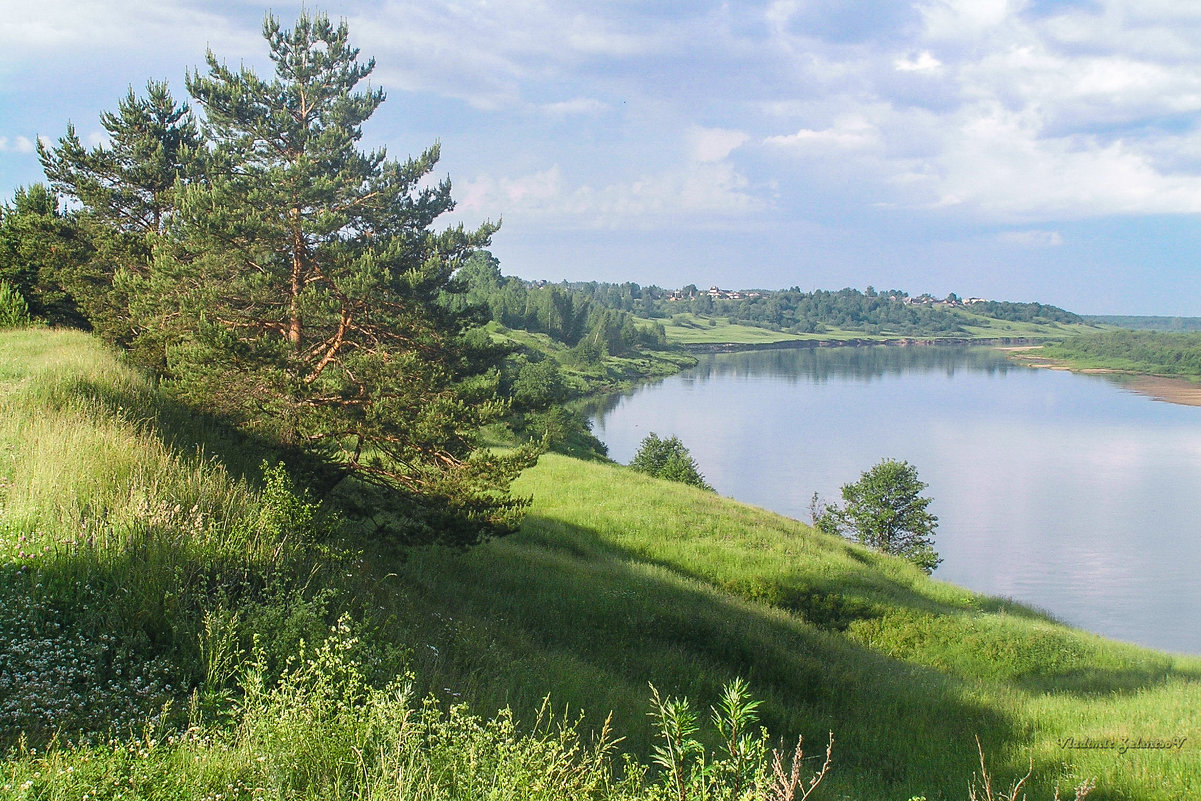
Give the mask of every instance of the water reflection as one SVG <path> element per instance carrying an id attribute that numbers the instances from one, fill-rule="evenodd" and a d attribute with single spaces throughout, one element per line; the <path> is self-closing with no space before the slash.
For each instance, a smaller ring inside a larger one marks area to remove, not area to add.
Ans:
<path id="1" fill-rule="evenodd" d="M 602 399 L 593 410 L 595 430 L 617 461 L 628 462 L 646 432 L 680 435 L 719 492 L 805 520 L 812 492 L 835 498 L 839 487 L 884 457 L 907 459 L 918 467 L 941 521 L 936 544 L 945 561 L 936 576 L 988 593 L 1007 595 L 1048 610 L 1067 621 L 1107 635 L 1172 650 L 1201 653 L 1201 585 L 1190 576 L 1201 549 L 1201 409 L 1158 403 L 1122 390 L 1104 378 L 1028 368 L 1011 363 L 994 349 L 939 347 L 869 347 L 706 355 L 697 368 L 628 394 Z"/>
<path id="2" fill-rule="evenodd" d="M 746 375 L 769 376 L 791 383 L 806 381 L 819 383 L 835 379 L 873 380 L 887 375 L 939 372 L 952 377 L 957 370 L 967 369 L 989 373 L 1005 373 L 1016 366 L 994 350 L 962 347 L 879 346 L 875 347 L 798 349 L 703 355 L 696 368 L 689 372 L 689 379 L 702 381 L 717 377 Z"/>

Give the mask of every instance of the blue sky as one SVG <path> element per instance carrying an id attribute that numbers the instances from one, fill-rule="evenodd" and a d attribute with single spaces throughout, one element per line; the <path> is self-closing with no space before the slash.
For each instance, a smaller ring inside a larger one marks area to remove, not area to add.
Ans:
<path id="1" fill-rule="evenodd" d="M 531 278 L 808 289 L 852 286 L 1054 303 L 1082 313 L 1201 315 L 1201 117 L 1201 5 L 1193 0 L 900 0 L 746 2 L 598 0 L 367 0 L 308 6 L 348 20 L 354 42 L 378 63 L 372 82 L 389 93 L 364 137 L 399 158 L 441 141 L 440 173 L 451 176 L 460 205 L 454 215 L 468 223 L 503 218 L 493 249 L 506 273 Z M 267 6 L 233 0 L 106 0 L 0 0 L 0 196 L 41 177 L 32 142 L 59 137 L 71 120 L 85 139 L 100 141 L 99 114 L 151 78 L 168 80 L 181 98 L 185 70 L 203 64 L 206 46 L 226 61 L 267 67 L 260 27 Z M 298 16 L 300 3 L 271 7 L 287 26 Z"/>

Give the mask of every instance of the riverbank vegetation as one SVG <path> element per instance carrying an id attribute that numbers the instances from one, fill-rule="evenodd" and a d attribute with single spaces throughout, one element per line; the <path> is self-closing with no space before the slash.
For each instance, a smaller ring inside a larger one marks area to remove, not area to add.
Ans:
<path id="1" fill-rule="evenodd" d="M 603 353 L 619 356 L 639 346 L 662 349 L 669 344 L 758 344 L 782 341 L 909 338 L 996 338 L 1062 336 L 1065 331 L 1092 329 L 1081 316 L 1047 304 L 1004 302 L 973 299 L 968 303 L 954 295 L 939 300 L 926 295 L 914 298 L 899 290 L 877 292 L 874 288 L 803 292 L 795 287 L 786 290 L 700 291 L 694 285 L 675 291 L 632 283 L 528 281 L 500 274 L 500 265 L 490 253 L 480 252 L 459 273 L 467 288 L 463 301 L 487 310 L 490 319 L 500 327 L 543 333 L 573 349 L 577 361 L 597 360 Z"/>
<path id="2" fill-rule="evenodd" d="M 1117 330 L 1073 337 L 1047 345 L 1038 351 L 1037 356 L 1056 360 L 1076 369 L 1103 369 L 1149 375 L 1171 376 L 1201 380 L 1201 333 L 1172 333 L 1145 331 Z"/>
<path id="3" fill-rule="evenodd" d="M 863 291 L 855 289 L 801 291 L 799 287 L 782 290 L 724 290 L 714 287 L 704 292 L 691 285 L 679 290 L 591 282 L 564 284 L 611 308 L 620 308 L 650 319 L 674 318 L 678 314 L 692 314 L 707 318 L 723 318 L 733 323 L 793 334 L 823 334 L 832 329 L 855 330 L 871 336 L 889 332 L 895 336 L 921 337 L 963 335 L 982 320 L 1037 325 L 1079 325 L 1085 321 L 1078 315 L 1047 304 L 1003 302 L 974 298 L 965 301 L 954 294 L 939 299 L 926 294 L 914 297 L 901 290 L 878 291 L 869 286 Z"/>
<path id="4" fill-rule="evenodd" d="M 1085 321 L 1090 324 L 1107 327 L 1114 327 L 1135 330 L 1170 332 L 1178 332 L 1201 331 L 1201 317 L 1179 317 L 1157 316 L 1127 315 L 1084 315 Z"/>
<path id="5" fill-rule="evenodd" d="M 898 341 L 936 342 L 955 341 L 1042 340 L 1058 339 L 1077 333 L 1094 332 L 1096 328 L 1086 323 L 1031 322 L 1000 320 L 962 309 L 953 312 L 960 321 L 958 330 L 952 334 L 908 335 L 899 330 L 883 327 L 869 331 L 865 328 L 845 328 L 837 326 L 825 326 L 820 333 L 796 333 L 771 327 L 756 326 L 722 317 L 707 316 L 690 313 L 677 313 L 661 321 L 668 342 L 695 348 L 730 344 L 747 347 L 760 347 L 776 343 L 840 343 L 864 343 Z"/>

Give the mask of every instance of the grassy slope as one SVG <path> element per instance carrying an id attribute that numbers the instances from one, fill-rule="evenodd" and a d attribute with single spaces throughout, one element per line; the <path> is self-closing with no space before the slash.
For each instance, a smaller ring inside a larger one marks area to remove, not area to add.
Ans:
<path id="1" fill-rule="evenodd" d="M 1069 630 L 1021 607 L 930 580 L 909 566 L 816 534 L 802 524 L 707 493 L 649 479 L 622 468 L 548 456 L 519 485 L 536 500 L 522 532 L 463 554 L 434 549 L 412 552 L 404 562 L 370 548 L 335 588 L 372 613 L 371 630 L 405 645 L 423 688 L 486 711 L 505 704 L 528 716 L 545 694 L 598 720 L 610 709 L 629 750 L 644 754 L 648 746 L 647 681 L 708 706 L 725 680 L 742 674 L 765 701 L 764 721 L 779 734 L 803 733 L 811 744 L 834 731 L 836 770 L 818 798 L 960 798 L 976 763 L 974 734 L 983 741 L 999 778 L 1019 774 L 1032 759 L 1038 781 L 1032 798 L 1050 797 L 1054 778 L 1097 776 L 1100 788 L 1093 798 L 1176 799 L 1201 793 L 1201 772 L 1193 750 L 1200 739 L 1201 660 L 1171 657 Z M 139 425 L 152 401 L 150 388 L 82 335 L 36 332 L 0 335 L 1 554 L 7 576 L 33 533 L 67 566 L 82 552 L 62 544 L 85 520 L 103 518 L 114 532 L 147 523 L 177 532 L 199 531 L 204 544 L 180 540 L 158 562 L 121 560 L 142 546 L 113 536 L 99 545 L 124 572 L 112 571 L 111 587 L 131 616 L 162 601 L 171 578 L 149 569 L 173 558 L 186 571 L 214 555 L 251 568 L 271 555 L 221 524 L 254 502 L 249 491 L 215 463 L 175 451 L 153 427 Z M 1185 752 L 1061 749 L 1059 738 L 1126 738 L 1189 737 Z M 205 525 L 193 525 L 192 505 L 205 511 Z"/>
<path id="2" fill-rule="evenodd" d="M 724 317 L 706 318 L 688 313 L 657 321 L 639 319 L 639 323 L 658 322 L 664 324 L 669 342 L 681 344 L 709 344 L 720 343 L 753 344 L 786 341 L 860 339 L 886 339 L 896 335 L 886 334 L 871 336 L 855 330 L 831 329 L 819 334 L 794 334 L 739 324 L 731 325 Z M 1026 338 L 1050 338 L 1097 330 L 1096 327 L 1085 325 L 1041 324 L 997 320 L 963 310 L 956 310 L 962 319 L 966 333 L 953 335 L 957 338 L 998 338 L 1003 337 Z M 710 325 L 710 319 L 715 321 L 717 325 Z"/>
<path id="3" fill-rule="evenodd" d="M 1170 798 L 1201 788 L 1201 775 L 1189 753 L 1063 750 L 1059 738 L 1199 737 L 1201 727 L 1191 713 L 1201 699 L 1201 662 L 1119 644 L 1061 626 L 1022 607 L 928 579 L 909 566 L 815 534 L 803 524 L 705 493 L 644 478 L 624 469 L 549 456 L 522 481 L 536 502 L 522 533 L 462 556 L 426 553 L 405 568 L 404 580 L 420 587 L 426 602 L 454 618 L 453 629 L 469 631 L 470 653 L 488 661 L 465 674 L 444 665 L 445 685 L 467 690 L 488 704 L 509 700 L 526 707 L 547 687 L 562 701 L 616 711 L 619 725 L 637 750 L 644 746 L 645 731 L 638 723 L 648 682 L 695 698 L 712 700 L 720 683 L 733 675 L 747 675 L 765 702 L 765 717 L 773 731 L 801 731 L 811 743 L 833 729 L 840 770 L 833 782 L 854 797 L 905 797 L 906 791 L 953 799 L 974 767 L 976 734 L 1003 764 L 1000 773 L 1016 773 L 1033 759 L 1041 797 L 1056 776 L 1097 776 L 1108 798 Z M 1166 776 L 1159 789 L 1148 785 L 1147 776 Z"/>
<path id="4" fill-rule="evenodd" d="M 573 364 L 569 348 L 545 334 L 501 327 L 495 323 L 489 323 L 489 329 L 496 340 L 508 342 L 555 358 L 560 364 L 574 395 L 616 391 L 622 387 L 644 380 L 669 376 L 696 364 L 694 357 L 675 349 L 665 350 L 644 349 L 629 356 L 606 356 L 602 364 L 585 366 Z"/>

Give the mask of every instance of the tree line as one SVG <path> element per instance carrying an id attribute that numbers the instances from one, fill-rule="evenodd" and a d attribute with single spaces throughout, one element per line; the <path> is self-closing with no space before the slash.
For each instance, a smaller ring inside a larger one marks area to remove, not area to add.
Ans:
<path id="1" fill-rule="evenodd" d="M 666 332 L 662 324 L 638 324 L 630 310 L 599 301 L 596 297 L 569 284 L 537 283 L 502 275 L 499 262 L 489 251 L 478 251 L 470 257 L 456 276 L 466 287 L 459 304 L 486 309 L 490 319 L 508 328 L 548 334 L 553 340 L 575 349 L 574 356 L 581 362 L 594 363 L 606 356 L 624 356 L 641 347 L 667 348 Z"/>
<path id="2" fill-rule="evenodd" d="M 1049 357 L 1066 359 L 1088 365 L 1115 368 L 1162 375 L 1201 376 L 1201 332 L 1174 333 L 1145 331 L 1117 330 L 1076 336 L 1047 346 L 1043 352 Z"/>
<path id="3" fill-rule="evenodd" d="M 1083 322 L 1083 317 L 1055 306 L 1036 302 L 975 301 L 968 307 L 954 293 L 941 300 L 925 294 L 914 299 L 902 290 L 878 291 L 874 288 L 802 291 L 797 287 L 776 291 L 763 290 L 714 295 L 690 285 L 675 291 L 633 283 L 565 282 L 562 286 L 608 308 L 624 310 L 644 318 L 661 319 L 683 313 L 726 318 L 731 322 L 793 333 L 821 333 L 831 329 L 861 330 L 869 334 L 890 333 L 911 336 L 944 336 L 964 333 L 968 318 L 958 312 L 969 308 L 972 314 L 1005 321 L 1074 324 Z"/>

